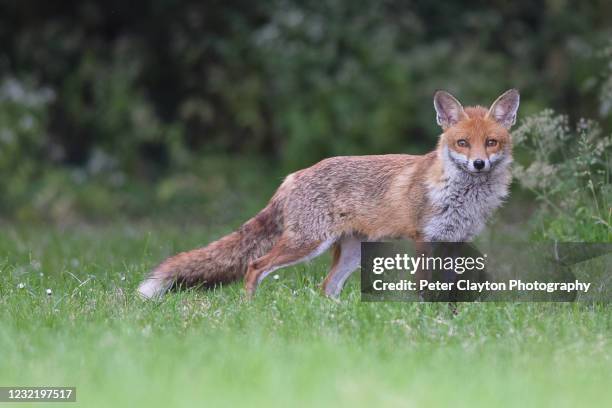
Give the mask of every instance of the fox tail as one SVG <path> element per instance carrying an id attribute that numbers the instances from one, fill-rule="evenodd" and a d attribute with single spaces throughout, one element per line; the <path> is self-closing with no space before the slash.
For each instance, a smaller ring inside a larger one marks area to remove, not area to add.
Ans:
<path id="1" fill-rule="evenodd" d="M 259 213 L 244 224 L 237 230 L 202 248 L 180 253 L 165 260 L 151 272 L 149 276 L 138 287 L 139 294 L 144 298 L 153 298 L 162 296 L 166 291 L 176 285 L 185 286 L 200 286 L 209 288 L 218 284 L 231 282 L 243 278 L 250 262 L 262 256 L 269 251 L 278 239 L 282 232 L 282 213 L 278 203 L 272 202 Z"/>

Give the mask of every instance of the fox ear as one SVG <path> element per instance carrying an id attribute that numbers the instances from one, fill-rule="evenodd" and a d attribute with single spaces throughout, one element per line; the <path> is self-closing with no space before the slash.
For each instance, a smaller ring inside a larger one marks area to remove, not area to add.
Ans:
<path id="1" fill-rule="evenodd" d="M 486 116 L 496 121 L 503 126 L 508 129 L 515 124 L 520 100 L 520 96 L 518 90 L 514 89 L 510 89 L 501 95 L 491 106 Z"/>
<path id="2" fill-rule="evenodd" d="M 434 106 L 436 113 L 436 119 L 438 124 L 444 129 L 446 129 L 454 125 L 462 119 L 466 117 L 466 115 L 462 106 L 457 99 L 453 97 L 450 93 L 443 91 L 437 91 L 434 95 Z"/>

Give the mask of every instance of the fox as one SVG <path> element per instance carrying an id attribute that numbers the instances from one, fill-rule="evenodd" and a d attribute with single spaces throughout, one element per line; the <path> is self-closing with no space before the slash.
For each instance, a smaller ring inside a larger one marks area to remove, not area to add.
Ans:
<path id="1" fill-rule="evenodd" d="M 197 286 L 207 288 L 243 279 L 247 296 L 252 298 L 263 279 L 278 269 L 308 261 L 332 249 L 332 265 L 322 284 L 322 293 L 332 298 L 339 296 L 347 279 L 361 264 L 361 242 L 394 239 L 412 240 L 417 248 L 432 242 L 470 242 L 482 230 L 492 215 L 507 198 L 511 179 L 512 145 L 510 130 L 516 121 L 520 98 L 518 90 L 510 89 L 497 98 L 488 109 L 482 106 L 465 107 L 450 93 L 440 90 L 435 92 L 433 102 L 437 123 L 442 129 L 435 150 L 423 155 L 396 154 L 332 157 L 290 174 L 283 181 L 264 208 L 235 231 L 201 248 L 177 254 L 161 262 L 138 287 L 138 292 L 144 299 L 159 298 L 172 288 Z"/>

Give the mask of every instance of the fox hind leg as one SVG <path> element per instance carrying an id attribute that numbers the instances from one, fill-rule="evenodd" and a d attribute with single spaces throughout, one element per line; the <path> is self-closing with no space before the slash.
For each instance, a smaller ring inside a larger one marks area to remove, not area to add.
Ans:
<path id="1" fill-rule="evenodd" d="M 337 244 L 334 255 L 334 259 L 330 271 L 323 284 L 323 290 L 326 295 L 333 298 L 337 298 L 342 290 L 344 284 L 350 275 L 360 266 L 361 256 L 361 240 L 352 236 L 348 236 L 342 238 Z"/>
<path id="2" fill-rule="evenodd" d="M 250 263 L 245 278 L 245 288 L 248 295 L 253 296 L 259 283 L 267 276 L 274 271 L 281 268 L 310 260 L 326 251 L 334 242 L 336 239 L 331 239 L 298 243 L 285 236 L 280 238 L 274 247 L 265 255 Z"/>

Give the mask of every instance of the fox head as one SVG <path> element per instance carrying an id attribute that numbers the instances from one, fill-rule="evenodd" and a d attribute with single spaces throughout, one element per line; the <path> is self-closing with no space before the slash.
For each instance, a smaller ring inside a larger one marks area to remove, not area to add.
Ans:
<path id="1" fill-rule="evenodd" d="M 488 110 L 480 106 L 463 108 L 459 101 L 450 94 L 444 91 L 437 91 L 434 96 L 434 105 L 437 115 L 437 122 L 443 129 L 439 145 L 448 160 L 458 168 L 469 173 L 478 174 L 489 172 L 501 163 L 509 163 L 511 159 L 511 141 L 509 130 L 515 122 L 520 99 L 519 93 L 515 88 L 507 91 L 497 98 Z"/>

